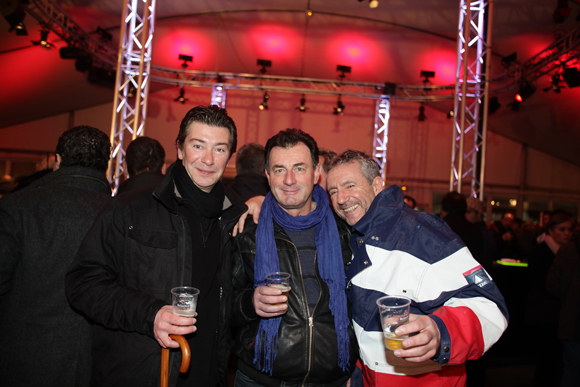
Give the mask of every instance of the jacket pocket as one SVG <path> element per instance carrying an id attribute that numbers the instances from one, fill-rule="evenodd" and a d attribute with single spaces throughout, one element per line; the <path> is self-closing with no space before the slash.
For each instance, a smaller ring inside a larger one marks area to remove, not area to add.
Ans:
<path id="1" fill-rule="evenodd" d="M 129 244 L 130 256 L 134 258 L 137 263 L 137 273 L 133 274 L 128 274 L 136 280 L 135 286 L 142 290 L 152 293 L 158 297 L 170 302 L 169 290 L 173 287 L 182 285 L 178 277 L 178 273 L 183 271 L 178 258 L 178 235 L 170 231 L 154 230 L 148 229 L 134 228 L 129 230 Z"/>

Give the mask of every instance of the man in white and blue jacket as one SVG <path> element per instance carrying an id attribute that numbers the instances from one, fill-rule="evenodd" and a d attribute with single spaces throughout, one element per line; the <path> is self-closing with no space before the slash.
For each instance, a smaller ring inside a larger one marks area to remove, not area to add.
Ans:
<path id="1" fill-rule="evenodd" d="M 377 163 L 363 152 L 347 150 L 329 163 L 327 186 L 334 210 L 352 227 L 351 248 L 354 254 L 347 272 L 347 292 L 353 308 L 352 316 L 359 347 L 365 386 L 464 386 L 466 381 L 464 361 L 480 358 L 500 337 L 508 325 L 508 313 L 504 299 L 492 279 L 474 258 L 458 236 L 441 220 L 431 215 L 413 210 L 404 203 L 402 191 L 396 185 L 383 190 L 383 183 Z M 409 323 L 396 329 L 398 335 L 411 335 L 402 342 L 403 348 L 392 351 L 385 349 L 376 300 L 385 295 L 402 295 L 412 299 Z"/>

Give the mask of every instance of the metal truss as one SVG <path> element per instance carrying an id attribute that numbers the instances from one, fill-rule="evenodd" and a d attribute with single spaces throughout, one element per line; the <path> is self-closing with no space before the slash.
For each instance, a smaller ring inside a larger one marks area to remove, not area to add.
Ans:
<path id="1" fill-rule="evenodd" d="M 90 56 L 105 64 L 112 66 L 116 65 L 117 61 L 117 53 L 109 47 L 104 45 L 99 41 L 85 31 L 59 7 L 51 1 L 47 0 L 29 0 L 28 4 L 23 4 L 27 13 L 36 19 L 42 27 L 47 29 L 58 35 L 61 39 L 67 43 L 69 47 L 74 47 L 78 48 Z"/>
<path id="2" fill-rule="evenodd" d="M 390 115 L 390 103 L 389 96 L 382 95 L 377 99 L 373 141 L 373 152 L 372 156 L 377 162 L 379 164 L 381 176 L 384 182 L 386 181 L 387 163 L 388 126 Z"/>
<path id="3" fill-rule="evenodd" d="M 108 177 L 115 192 L 119 184 L 120 177 L 124 171 L 123 166 L 125 155 L 125 149 L 129 141 L 125 141 L 125 132 L 128 131 L 131 135 L 131 140 L 144 134 L 151 62 L 152 40 L 154 30 L 155 10 L 155 0 L 125 0 L 118 57 L 116 79 L 116 89 L 113 103 L 114 109 L 111 130 L 111 140 L 113 151 L 108 172 Z"/>
<path id="4" fill-rule="evenodd" d="M 461 192 L 463 178 L 471 176 L 471 195 L 475 197 L 482 197 L 483 193 L 484 170 L 483 155 L 485 151 L 487 108 L 489 85 L 488 75 L 490 69 L 491 47 L 491 26 L 493 7 L 493 0 L 487 1 L 471 1 L 461 0 L 459 8 L 459 15 L 457 61 L 453 125 L 453 136 L 450 185 L 450 191 Z M 489 12 L 486 18 L 485 12 Z"/>
<path id="5" fill-rule="evenodd" d="M 491 94 L 500 94 L 517 91 L 523 80 L 532 82 L 544 75 L 553 71 L 557 71 L 561 67 L 571 62 L 577 61 L 580 56 L 580 25 L 573 30 L 560 38 L 540 52 L 522 64 L 492 79 L 492 85 Z"/>

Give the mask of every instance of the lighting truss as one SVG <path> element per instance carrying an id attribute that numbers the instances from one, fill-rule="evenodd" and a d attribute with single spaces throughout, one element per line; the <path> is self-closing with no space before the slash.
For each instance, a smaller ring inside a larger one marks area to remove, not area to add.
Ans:
<path id="1" fill-rule="evenodd" d="M 212 105 L 216 105 L 220 107 L 221 108 L 226 108 L 226 92 L 223 84 L 217 83 L 212 86 L 211 103 Z"/>
<path id="2" fill-rule="evenodd" d="M 29 0 L 28 4 L 23 4 L 25 11 L 39 22 L 44 27 L 50 30 L 57 35 L 71 47 L 76 47 L 92 55 L 99 61 L 105 64 L 112 66 L 116 65 L 117 61 L 117 52 L 113 49 L 103 44 L 85 31 L 59 7 L 51 1 L 47 0 Z"/>
<path id="3" fill-rule="evenodd" d="M 450 191 L 455 190 L 460 193 L 462 188 L 462 179 L 471 176 L 471 195 L 475 197 L 483 197 L 483 185 L 485 170 L 484 156 L 485 150 L 489 80 L 487 76 L 490 69 L 491 47 L 491 25 L 493 9 L 493 0 L 487 1 L 472 1 L 460 0 L 459 14 L 456 81 L 454 97 L 453 136 L 451 166 Z M 486 20 L 485 11 L 489 13 Z"/>
<path id="4" fill-rule="evenodd" d="M 381 175 L 384 183 L 386 181 L 387 161 L 388 128 L 388 126 L 390 115 L 390 96 L 382 95 L 377 99 L 373 139 L 373 152 L 372 156 L 377 162 L 379 166 Z"/>
<path id="5" fill-rule="evenodd" d="M 544 75 L 555 71 L 560 67 L 570 62 L 580 59 L 580 25 L 572 31 L 558 39 L 543 50 L 516 68 L 512 70 L 495 77 L 491 80 L 492 84 L 491 92 L 495 95 L 505 93 L 511 93 L 517 91 L 521 84 L 522 79 L 532 82 Z"/>
<path id="6" fill-rule="evenodd" d="M 126 0 L 124 6 L 117 66 L 115 94 L 113 104 L 114 108 L 111 129 L 111 142 L 113 146 L 113 151 L 108 170 L 108 177 L 115 192 L 119 184 L 119 179 L 123 172 L 123 163 L 125 156 L 126 142 L 124 137 L 126 131 L 131 132 L 131 140 L 144 134 L 151 62 L 152 40 L 154 30 L 155 10 L 155 0 Z M 135 98 L 129 97 L 131 88 L 135 88 Z"/>

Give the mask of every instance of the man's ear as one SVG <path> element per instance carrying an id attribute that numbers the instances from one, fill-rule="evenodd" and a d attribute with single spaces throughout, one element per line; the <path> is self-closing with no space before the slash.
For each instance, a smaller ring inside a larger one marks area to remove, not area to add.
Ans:
<path id="1" fill-rule="evenodd" d="M 315 168 L 314 175 L 314 184 L 317 184 L 320 178 L 322 166 L 323 165 L 319 162 Z"/>
<path id="2" fill-rule="evenodd" d="M 375 196 L 377 195 L 383 190 L 384 186 L 384 182 L 382 178 L 383 177 L 377 176 L 373 181 L 372 185 Z"/>
<path id="3" fill-rule="evenodd" d="M 268 172 L 267 168 L 265 168 L 265 176 L 266 176 L 268 180 L 268 184 L 270 185 L 270 176 Z"/>
<path id="4" fill-rule="evenodd" d="M 56 160 L 53 166 L 53 171 L 59 170 L 60 166 L 62 160 L 61 157 L 57 152 L 56 156 Z"/>
<path id="5" fill-rule="evenodd" d="M 165 162 L 162 167 L 161 172 L 164 176 L 165 175 L 167 170 L 167 165 Z"/>

